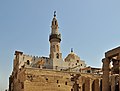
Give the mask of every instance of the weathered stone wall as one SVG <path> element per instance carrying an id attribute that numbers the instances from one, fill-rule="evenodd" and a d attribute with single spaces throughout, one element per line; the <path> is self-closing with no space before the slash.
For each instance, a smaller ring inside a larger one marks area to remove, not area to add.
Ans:
<path id="1" fill-rule="evenodd" d="M 17 79 L 16 77 L 13 82 L 14 82 L 14 88 L 13 86 L 14 90 L 12 91 L 93 91 L 94 88 L 94 91 L 99 91 L 100 87 L 99 89 L 100 84 L 98 83 L 101 83 L 97 80 L 95 80 L 100 78 L 101 77 L 90 74 L 82 74 L 75 72 L 59 71 L 52 70 L 48 70 L 36 68 L 23 68 L 25 69 L 21 69 L 17 75 Z"/>
<path id="2" fill-rule="evenodd" d="M 72 84 L 71 81 L 70 77 L 71 79 L 70 73 L 60 72 L 58 71 L 48 70 L 32 69 L 28 68 L 30 69 L 26 69 L 25 71 L 26 79 L 24 82 L 24 91 L 71 91 Z"/>

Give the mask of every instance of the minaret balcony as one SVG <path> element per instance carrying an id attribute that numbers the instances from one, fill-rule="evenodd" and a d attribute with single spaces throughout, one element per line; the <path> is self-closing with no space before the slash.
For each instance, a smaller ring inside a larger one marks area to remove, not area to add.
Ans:
<path id="1" fill-rule="evenodd" d="M 54 39 L 59 41 L 60 43 L 61 39 L 61 34 L 51 34 L 49 37 L 49 41 L 53 40 Z"/>

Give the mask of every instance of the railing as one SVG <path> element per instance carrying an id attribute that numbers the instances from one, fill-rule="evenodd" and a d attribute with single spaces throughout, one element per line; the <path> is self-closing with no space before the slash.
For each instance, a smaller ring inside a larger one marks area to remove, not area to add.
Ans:
<path id="1" fill-rule="evenodd" d="M 49 41 L 52 39 L 59 39 L 60 42 L 61 40 L 61 34 L 51 34 L 49 37 Z"/>

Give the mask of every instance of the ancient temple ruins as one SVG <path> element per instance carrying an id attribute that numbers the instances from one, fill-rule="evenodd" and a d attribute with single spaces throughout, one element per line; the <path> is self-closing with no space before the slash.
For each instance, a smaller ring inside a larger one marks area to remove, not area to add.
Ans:
<path id="1" fill-rule="evenodd" d="M 102 81 L 102 91 L 120 91 L 120 83 L 119 85 L 120 81 L 120 47 L 118 47 L 116 48 L 111 50 L 105 53 L 105 58 L 102 60 L 103 64 L 103 69 L 102 67 L 103 71 L 103 75 L 102 78 L 103 76 Z"/>

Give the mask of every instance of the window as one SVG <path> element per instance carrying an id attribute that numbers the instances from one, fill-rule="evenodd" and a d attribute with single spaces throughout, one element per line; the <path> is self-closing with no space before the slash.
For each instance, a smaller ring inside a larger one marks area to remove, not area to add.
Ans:
<path id="1" fill-rule="evenodd" d="M 79 63 L 79 60 L 77 60 L 77 63 Z"/>
<path id="2" fill-rule="evenodd" d="M 90 73 L 90 70 L 87 70 L 87 73 Z"/>
<path id="3" fill-rule="evenodd" d="M 48 78 L 46 78 L 46 81 L 48 81 Z"/>
<path id="4" fill-rule="evenodd" d="M 30 63 L 29 59 L 28 61 L 27 59 L 27 65 L 31 64 Z"/>
<path id="5" fill-rule="evenodd" d="M 82 64 L 81 65 L 82 67 Z"/>
<path id="6" fill-rule="evenodd" d="M 65 85 L 67 85 L 67 82 L 65 82 Z"/>
<path id="7" fill-rule="evenodd" d="M 57 83 L 59 83 L 59 80 L 57 80 Z"/>
<path id="8" fill-rule="evenodd" d="M 55 26 L 57 23 L 57 21 L 55 21 Z"/>
<path id="9" fill-rule="evenodd" d="M 57 52 L 56 57 L 58 60 L 59 58 L 59 54 Z"/>

